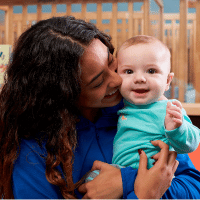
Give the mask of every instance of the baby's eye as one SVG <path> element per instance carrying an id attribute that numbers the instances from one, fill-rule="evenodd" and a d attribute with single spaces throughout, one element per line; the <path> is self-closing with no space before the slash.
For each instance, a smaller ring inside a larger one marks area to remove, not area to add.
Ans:
<path id="1" fill-rule="evenodd" d="M 132 74 L 133 72 L 133 70 L 127 69 L 129 70 L 125 70 L 125 74 Z"/>
<path id="2" fill-rule="evenodd" d="M 149 68 L 148 73 L 153 74 L 157 73 L 156 72 L 156 70 L 154 69 L 150 69 Z"/>

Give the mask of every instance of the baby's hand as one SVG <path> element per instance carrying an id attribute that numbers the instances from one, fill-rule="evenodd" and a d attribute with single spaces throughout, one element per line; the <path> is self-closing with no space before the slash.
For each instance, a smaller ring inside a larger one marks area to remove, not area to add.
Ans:
<path id="1" fill-rule="evenodd" d="M 182 124 L 182 106 L 180 102 L 178 101 L 173 101 L 172 103 L 170 102 L 167 103 L 166 113 L 165 122 L 165 126 L 166 130 L 171 131 L 169 130 L 173 130 L 181 126 Z M 176 106 L 173 106 L 174 105 Z"/>

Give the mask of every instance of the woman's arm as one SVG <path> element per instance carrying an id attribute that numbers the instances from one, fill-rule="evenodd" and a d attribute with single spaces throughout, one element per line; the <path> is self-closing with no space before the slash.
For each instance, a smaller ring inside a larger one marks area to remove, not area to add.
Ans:
<path id="1" fill-rule="evenodd" d="M 179 165 L 175 174 L 175 178 L 174 178 L 170 187 L 164 195 L 163 198 L 168 199 L 200 199 L 200 172 L 197 170 L 196 170 L 189 157 L 187 154 L 179 154 L 177 157 L 178 162 L 179 160 Z"/>
<path id="2" fill-rule="evenodd" d="M 153 144 L 160 147 L 161 149 L 160 157 L 155 166 L 148 170 L 147 169 L 147 159 L 146 155 L 143 150 L 140 156 L 140 164 L 138 172 L 130 167 L 122 169 L 120 174 L 120 170 L 100 161 L 94 163 L 92 170 L 100 170 L 100 174 L 92 181 L 86 183 L 79 187 L 79 191 L 85 194 L 83 198 L 121 198 L 123 194 L 123 198 L 151 198 L 155 199 L 157 198 L 161 198 L 164 193 L 169 187 L 174 173 L 177 167 L 178 163 L 176 160 L 176 152 L 169 154 L 169 150 L 168 145 L 161 141 L 154 141 Z M 133 188 L 135 188 L 135 193 L 133 192 Z M 122 185 L 122 179 L 123 180 L 123 187 Z M 136 174 L 137 177 L 135 181 Z M 122 187 L 124 188 L 122 192 Z"/>
<path id="3" fill-rule="evenodd" d="M 177 157 L 178 162 L 179 160 L 179 165 L 175 173 L 175 178 L 172 179 L 171 185 L 168 190 L 167 190 L 163 196 L 164 199 L 199 199 L 200 197 L 200 171 L 196 170 L 189 157 L 187 154 L 179 154 Z M 128 191 L 124 197 L 124 198 L 131 199 L 137 198 L 132 188 L 134 187 L 134 177 L 136 177 L 135 172 L 136 171 L 131 168 L 127 168 L 122 177 L 128 177 L 122 182 L 128 182 Z M 154 156 L 154 159 L 158 159 L 160 155 L 160 152 L 158 155 Z M 121 169 L 124 170 L 126 169 Z"/>

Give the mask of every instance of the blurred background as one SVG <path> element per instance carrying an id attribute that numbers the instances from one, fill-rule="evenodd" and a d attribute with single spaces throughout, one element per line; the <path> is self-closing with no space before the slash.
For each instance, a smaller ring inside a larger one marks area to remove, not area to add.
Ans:
<path id="1" fill-rule="evenodd" d="M 113 43 L 116 49 L 127 39 L 135 35 L 143 34 L 155 36 L 167 45 L 171 52 L 171 56 L 172 71 L 176 74 L 171 85 L 170 90 L 165 93 L 166 97 L 171 98 L 175 98 L 181 101 L 193 123 L 200 128 L 200 0 L 102 0 L 37 0 L 1 0 L 0 5 L 0 84 L 3 84 L 3 74 L 7 66 L 8 61 L 12 54 L 12 49 L 16 41 L 23 31 L 40 20 L 49 18 L 55 16 L 73 15 L 77 18 L 81 18 L 87 21 L 94 23 L 100 29 L 111 35 Z M 190 155 L 196 167 L 200 170 L 200 163 L 198 158 L 200 154 L 200 148 Z"/>

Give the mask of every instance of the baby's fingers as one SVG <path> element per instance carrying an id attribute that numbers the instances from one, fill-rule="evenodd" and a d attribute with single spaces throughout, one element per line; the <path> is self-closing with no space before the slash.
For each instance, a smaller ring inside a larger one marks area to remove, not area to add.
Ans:
<path id="1" fill-rule="evenodd" d="M 178 101 L 173 101 L 172 104 L 176 106 L 181 109 L 182 109 L 182 104 Z"/>
<path id="2" fill-rule="evenodd" d="M 175 110 L 168 110 L 167 113 L 169 114 L 174 118 L 182 120 L 182 113 L 180 113 Z"/>

